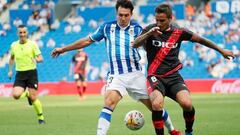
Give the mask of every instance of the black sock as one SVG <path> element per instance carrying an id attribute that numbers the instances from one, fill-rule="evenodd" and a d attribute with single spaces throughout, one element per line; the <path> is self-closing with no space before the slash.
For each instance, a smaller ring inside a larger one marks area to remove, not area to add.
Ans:
<path id="1" fill-rule="evenodd" d="M 152 111 L 152 121 L 155 129 L 156 135 L 164 135 L 164 120 L 162 115 L 163 113 L 162 109 L 161 111 Z"/>
<path id="2" fill-rule="evenodd" d="M 183 112 L 183 117 L 184 115 L 186 130 L 184 131 L 190 133 L 194 130 L 192 129 L 195 118 L 195 110 L 193 106 L 192 109 L 190 112 L 184 111 Z"/>
<path id="3" fill-rule="evenodd" d="M 86 90 L 86 86 L 83 86 L 83 91 L 82 89 L 83 94 L 84 94 Z"/>
<path id="4" fill-rule="evenodd" d="M 81 87 L 79 86 L 77 86 L 77 90 L 80 97 L 82 96 Z"/>

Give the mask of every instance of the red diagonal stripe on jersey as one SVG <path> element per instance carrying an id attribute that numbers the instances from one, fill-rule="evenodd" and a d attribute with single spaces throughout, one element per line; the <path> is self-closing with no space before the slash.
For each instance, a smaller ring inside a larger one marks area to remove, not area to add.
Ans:
<path id="1" fill-rule="evenodd" d="M 79 69 L 83 62 L 82 61 L 78 61 L 74 69 L 74 73 L 77 73 Z"/>
<path id="2" fill-rule="evenodd" d="M 180 37 L 182 33 L 182 31 L 178 29 L 174 29 L 174 30 L 169 38 L 166 42 L 167 43 L 169 42 L 173 44 L 170 44 L 168 48 L 164 47 L 161 48 L 156 55 L 153 61 L 150 65 L 148 71 L 148 76 L 151 75 L 155 74 L 154 73 L 161 64 L 163 60 L 170 51 L 171 50 L 173 45 L 176 44 L 176 43 Z"/>

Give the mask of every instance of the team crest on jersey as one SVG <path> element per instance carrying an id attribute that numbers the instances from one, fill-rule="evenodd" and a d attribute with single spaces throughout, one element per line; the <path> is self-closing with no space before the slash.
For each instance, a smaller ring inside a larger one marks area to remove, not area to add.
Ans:
<path id="1" fill-rule="evenodd" d="M 113 33 L 115 32 L 116 25 L 112 24 L 114 25 L 111 25 L 110 32 Z"/>
<path id="2" fill-rule="evenodd" d="M 111 33 L 114 33 L 115 30 L 112 28 L 111 29 Z"/>
<path id="3" fill-rule="evenodd" d="M 130 29 L 129 32 L 130 35 L 133 35 L 134 33 L 133 29 Z"/>

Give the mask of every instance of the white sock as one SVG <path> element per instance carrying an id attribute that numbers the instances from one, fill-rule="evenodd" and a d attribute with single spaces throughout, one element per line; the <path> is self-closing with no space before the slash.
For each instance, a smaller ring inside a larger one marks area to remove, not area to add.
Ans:
<path id="1" fill-rule="evenodd" d="M 171 120 L 166 110 L 164 108 L 163 110 L 163 114 L 164 124 L 166 128 L 167 128 L 169 132 L 173 130 L 174 130 L 174 128 Z"/>
<path id="2" fill-rule="evenodd" d="M 111 115 L 113 111 L 110 109 L 106 107 L 104 107 L 101 112 L 99 117 L 97 129 L 97 135 L 106 135 L 108 130 L 110 126 L 111 120 Z"/>

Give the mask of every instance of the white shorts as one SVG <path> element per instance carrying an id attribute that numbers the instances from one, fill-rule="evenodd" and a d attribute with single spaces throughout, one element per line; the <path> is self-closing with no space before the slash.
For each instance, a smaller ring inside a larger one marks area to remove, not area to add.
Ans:
<path id="1" fill-rule="evenodd" d="M 149 99 L 149 98 L 146 86 L 146 79 L 144 75 L 141 71 L 135 71 L 137 72 L 125 73 L 127 74 L 113 75 L 109 75 L 108 78 L 106 87 L 106 91 L 110 90 L 114 90 L 118 91 L 121 95 L 122 97 L 128 94 L 130 96 L 134 99 L 136 100 L 143 99 Z"/>

